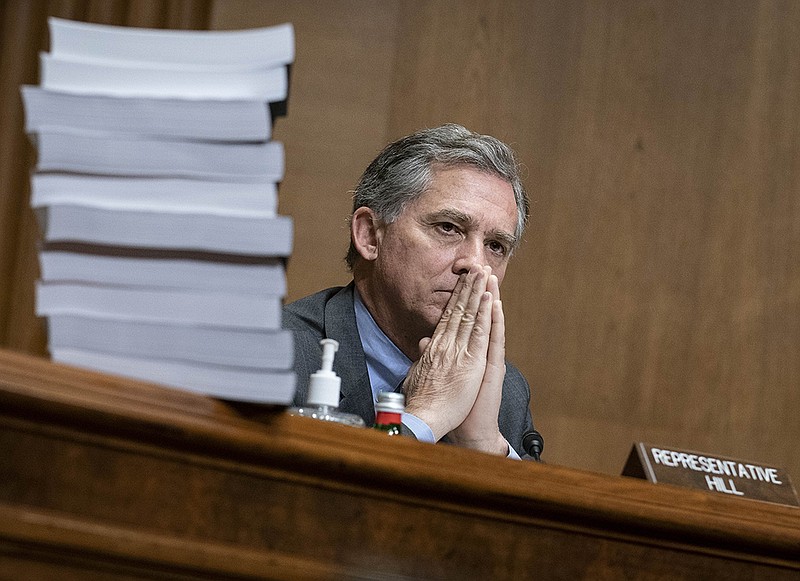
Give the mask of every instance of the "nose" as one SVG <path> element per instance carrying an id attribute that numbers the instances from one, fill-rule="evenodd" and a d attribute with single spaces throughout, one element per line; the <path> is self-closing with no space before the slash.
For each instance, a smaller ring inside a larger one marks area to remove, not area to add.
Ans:
<path id="1" fill-rule="evenodd" d="M 471 239 L 467 237 L 458 245 L 453 265 L 453 272 L 458 275 L 467 273 L 472 267 L 483 267 L 486 263 L 484 253 L 484 248 L 483 241 L 479 239 Z"/>

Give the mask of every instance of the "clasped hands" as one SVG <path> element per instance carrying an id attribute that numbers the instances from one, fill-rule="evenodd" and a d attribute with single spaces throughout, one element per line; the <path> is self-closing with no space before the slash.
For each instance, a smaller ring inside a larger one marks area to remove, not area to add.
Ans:
<path id="1" fill-rule="evenodd" d="M 426 422 L 433 432 L 436 442 L 445 436 L 452 444 L 502 455 L 508 454 L 508 444 L 499 431 L 498 417 L 505 371 L 505 339 L 504 317 L 499 294 L 499 282 L 489 266 L 472 268 L 469 273 L 461 275 L 449 301 L 431 337 L 424 337 L 419 344 L 421 356 L 412 366 L 403 385 L 406 396 L 406 411 Z"/>

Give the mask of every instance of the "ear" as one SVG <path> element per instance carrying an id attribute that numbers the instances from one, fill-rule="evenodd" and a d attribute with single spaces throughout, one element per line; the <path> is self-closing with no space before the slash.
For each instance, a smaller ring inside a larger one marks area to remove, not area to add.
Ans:
<path id="1" fill-rule="evenodd" d="M 355 210 L 352 217 L 351 224 L 351 235 L 353 243 L 360 256 L 366 260 L 372 261 L 377 258 L 380 241 L 383 235 L 381 223 L 377 215 L 372 209 L 363 206 Z"/>

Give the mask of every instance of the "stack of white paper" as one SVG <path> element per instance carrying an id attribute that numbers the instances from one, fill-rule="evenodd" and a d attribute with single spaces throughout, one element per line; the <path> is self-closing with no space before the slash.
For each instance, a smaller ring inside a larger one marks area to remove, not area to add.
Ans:
<path id="1" fill-rule="evenodd" d="M 50 18 L 50 52 L 41 56 L 41 85 L 22 87 L 26 127 L 37 148 L 37 163 L 31 183 L 31 203 L 40 220 L 42 239 L 36 301 L 38 315 L 48 317 L 49 349 L 54 360 L 237 400 L 289 405 L 294 395 L 292 334 L 280 328 L 282 300 L 286 292 L 285 261 L 292 251 L 292 219 L 277 215 L 277 191 L 285 169 L 283 144 L 271 140 L 273 118 L 287 110 L 289 66 L 294 60 L 294 34 L 291 24 L 243 31 L 170 31 L 97 25 Z"/>

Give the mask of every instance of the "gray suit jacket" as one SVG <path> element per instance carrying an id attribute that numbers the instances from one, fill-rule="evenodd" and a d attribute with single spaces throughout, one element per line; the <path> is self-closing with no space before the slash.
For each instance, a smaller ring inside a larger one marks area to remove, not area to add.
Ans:
<path id="1" fill-rule="evenodd" d="M 360 415 L 369 426 L 374 423 L 375 416 L 372 392 L 364 353 L 357 328 L 353 303 L 354 299 L 354 287 L 352 283 L 348 286 L 330 288 L 299 300 L 283 308 L 283 326 L 294 331 L 295 339 L 295 355 L 294 368 L 297 374 L 297 390 L 294 405 L 302 405 L 306 400 L 310 375 L 320 368 L 322 351 L 319 342 L 322 338 L 332 338 L 339 342 L 339 348 L 334 361 L 334 370 L 341 378 L 340 411 Z M 529 406 L 530 396 L 529 386 L 520 372 L 509 364 L 507 368 L 499 417 L 499 430 L 520 456 L 524 456 L 521 441 L 524 433 L 533 428 Z"/>

